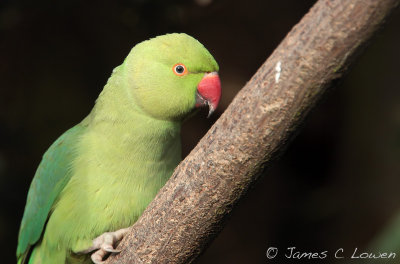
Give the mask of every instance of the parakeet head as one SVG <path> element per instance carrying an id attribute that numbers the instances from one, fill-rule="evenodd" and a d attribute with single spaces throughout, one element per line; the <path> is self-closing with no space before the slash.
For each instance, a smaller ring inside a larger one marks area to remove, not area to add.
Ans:
<path id="1" fill-rule="evenodd" d="M 157 119 L 172 120 L 181 120 L 187 116 L 194 108 L 209 105 L 209 115 L 214 111 L 218 104 L 221 94 L 220 80 L 217 72 L 219 68 L 218 65 L 212 56 L 202 44 L 192 37 L 185 34 L 179 34 L 175 33 L 160 36 L 137 44 L 131 51 L 123 65 L 124 74 L 126 74 L 128 91 L 134 102 L 143 112 Z"/>

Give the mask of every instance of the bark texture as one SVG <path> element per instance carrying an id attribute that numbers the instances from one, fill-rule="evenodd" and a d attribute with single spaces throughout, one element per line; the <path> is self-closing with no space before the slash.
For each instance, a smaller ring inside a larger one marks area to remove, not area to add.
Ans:
<path id="1" fill-rule="evenodd" d="M 228 108 L 190 154 L 179 166 L 170 179 L 131 230 L 130 234 L 118 245 L 122 252 L 109 258 L 106 263 L 191 263 L 220 230 L 226 217 L 251 184 L 255 182 L 262 169 L 269 164 L 296 129 L 298 125 L 332 82 L 343 75 L 354 56 L 378 29 L 390 13 L 397 5 L 400 0 L 319 0 L 292 30 L 236 97 Z"/>

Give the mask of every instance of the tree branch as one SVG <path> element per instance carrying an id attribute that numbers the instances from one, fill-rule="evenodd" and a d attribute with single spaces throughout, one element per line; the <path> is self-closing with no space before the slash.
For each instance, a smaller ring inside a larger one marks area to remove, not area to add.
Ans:
<path id="1" fill-rule="evenodd" d="M 279 152 L 306 115 L 334 80 L 341 77 L 356 54 L 377 30 L 400 0 L 320 0 L 313 7 L 291 31 L 263 65 L 239 93 L 224 113 L 185 160 L 179 165 L 170 179 L 133 227 L 128 235 L 121 243 L 122 253 L 108 258 L 107 263 L 191 263 L 222 228 L 224 220 L 241 197 L 256 180 L 262 171 Z"/>

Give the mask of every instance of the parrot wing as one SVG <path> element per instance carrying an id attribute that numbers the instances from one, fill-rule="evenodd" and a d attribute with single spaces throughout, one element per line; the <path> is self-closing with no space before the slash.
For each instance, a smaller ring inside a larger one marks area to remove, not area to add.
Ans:
<path id="1" fill-rule="evenodd" d="M 46 222 L 50 214 L 51 209 L 55 201 L 71 177 L 71 163 L 74 159 L 76 143 L 85 128 L 81 125 L 77 125 L 67 131 L 53 143 L 44 155 L 42 160 L 36 172 L 28 193 L 27 201 L 20 229 L 18 242 L 17 253 L 18 263 L 24 263 L 32 245 L 33 245 L 40 239 Z"/>

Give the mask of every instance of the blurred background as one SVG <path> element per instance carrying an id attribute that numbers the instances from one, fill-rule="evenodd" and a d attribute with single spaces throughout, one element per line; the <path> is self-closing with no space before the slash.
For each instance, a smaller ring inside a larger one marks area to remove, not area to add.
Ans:
<path id="1" fill-rule="evenodd" d="M 3 251 L 1 263 L 14 263 L 18 230 L 29 185 L 43 154 L 53 141 L 66 130 L 79 122 L 88 114 L 114 67 L 120 64 L 133 46 L 140 41 L 162 34 L 174 32 L 185 32 L 195 37 L 207 47 L 219 63 L 223 92 L 222 102 L 216 114 L 208 120 L 204 111 L 185 124 L 183 130 L 184 154 L 188 153 L 228 105 L 237 92 L 250 78 L 278 44 L 315 2 L 311 0 L 265 0 L 190 0 L 46 1 L 13 1 L 1 0 L 0 5 L 0 150 L 0 247 Z M 375 38 L 344 79 L 309 116 L 300 132 L 282 157 L 261 179 L 234 211 L 225 228 L 199 259 L 199 263 L 345 263 L 356 248 L 364 251 L 400 211 L 400 88 L 400 51 L 400 14 L 398 9 L 385 27 Z M 298 252 L 329 252 L 324 260 L 292 260 L 281 257 L 288 247 L 295 247 Z M 268 247 L 278 247 L 279 257 L 273 260 L 266 258 Z M 343 247 L 345 259 L 334 259 L 334 251 Z"/>

